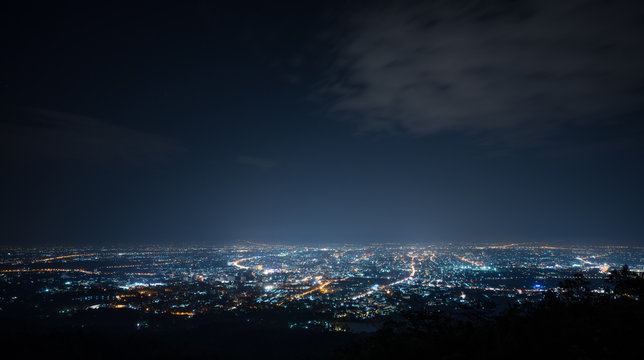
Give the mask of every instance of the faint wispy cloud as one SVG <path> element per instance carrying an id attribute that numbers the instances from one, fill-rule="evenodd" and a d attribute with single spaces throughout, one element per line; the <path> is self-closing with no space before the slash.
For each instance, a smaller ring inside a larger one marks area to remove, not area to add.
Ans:
<path id="1" fill-rule="evenodd" d="M 236 162 L 240 164 L 247 165 L 262 169 L 268 169 L 277 166 L 277 164 L 275 161 L 268 159 L 251 156 L 244 155 L 240 155 L 235 158 Z"/>
<path id="2" fill-rule="evenodd" d="M 17 155 L 32 155 L 53 158 L 61 158 L 88 161 L 121 161 L 135 163 L 149 161 L 159 161 L 186 151 L 186 149 L 174 139 L 160 135 L 116 125 L 90 117 L 43 109 L 29 109 L 16 114 L 20 121 L 6 121 L 0 122 L 2 144 Z"/>

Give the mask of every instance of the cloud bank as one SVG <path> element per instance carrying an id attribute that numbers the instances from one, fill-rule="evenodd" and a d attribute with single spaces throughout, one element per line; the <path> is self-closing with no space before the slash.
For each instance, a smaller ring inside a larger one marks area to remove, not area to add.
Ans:
<path id="1" fill-rule="evenodd" d="M 534 135 L 545 134 L 567 127 L 581 127 L 607 123 L 640 114 L 644 95 L 644 10 L 635 2 L 586 1 L 552 2 L 529 1 L 436 1 L 420 5 L 385 6 L 352 15 L 348 32 L 337 40 L 337 53 L 332 70 L 323 87 L 326 94 L 334 98 L 332 110 L 356 122 L 362 131 L 420 136 L 448 131 L 475 133 L 501 132 Z"/>

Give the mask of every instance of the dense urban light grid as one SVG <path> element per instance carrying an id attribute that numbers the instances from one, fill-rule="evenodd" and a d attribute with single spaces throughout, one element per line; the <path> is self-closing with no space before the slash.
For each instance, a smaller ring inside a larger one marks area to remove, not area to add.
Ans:
<path id="1" fill-rule="evenodd" d="M 592 292 L 603 292 L 607 285 L 604 281 L 609 270 L 628 264 L 636 272 L 644 271 L 644 248 L 606 246 L 590 247 L 539 246 L 514 244 L 490 246 L 403 246 L 397 245 L 343 246 L 325 248 L 249 245 L 217 248 L 71 249 L 13 249 L 3 251 L 0 275 L 4 311 L 36 312 L 48 316 L 70 315 L 90 309 L 127 308 L 147 313 L 190 317 L 202 314 L 228 312 L 261 322 L 264 311 L 307 311 L 307 319 L 288 322 L 291 327 L 318 327 L 346 332 L 358 323 L 374 326 L 385 316 L 409 310 L 457 310 L 472 307 L 487 309 L 493 313 L 503 310 L 509 305 L 541 299 L 546 291 L 557 291 L 559 284 L 579 273 L 591 281 Z"/>

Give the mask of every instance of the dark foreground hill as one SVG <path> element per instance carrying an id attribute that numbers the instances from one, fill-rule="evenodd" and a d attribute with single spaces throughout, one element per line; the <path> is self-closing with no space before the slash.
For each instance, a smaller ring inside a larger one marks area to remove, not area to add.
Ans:
<path id="1" fill-rule="evenodd" d="M 245 323 L 236 319 L 201 319 L 201 324 L 189 323 L 167 319 L 161 328 L 136 330 L 122 324 L 131 324 L 139 316 L 136 312 L 108 311 L 84 314 L 85 319 L 76 318 L 66 323 L 39 320 L 1 319 L 0 343 L 4 354 L 3 359 L 272 359 L 327 359 L 333 356 L 335 349 L 347 344 L 351 335 L 343 333 L 304 330 Z M 79 321 L 92 325 L 79 327 Z"/>

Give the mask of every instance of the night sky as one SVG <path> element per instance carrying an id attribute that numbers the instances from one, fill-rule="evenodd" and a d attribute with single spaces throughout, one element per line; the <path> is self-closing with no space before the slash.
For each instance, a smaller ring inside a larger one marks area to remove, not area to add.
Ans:
<path id="1" fill-rule="evenodd" d="M 2 4 L 0 67 L 0 246 L 54 246 L 222 245 L 245 241 L 282 244 L 399 243 L 490 243 L 525 242 L 644 245 L 644 7 L 637 1 L 496 1 L 359 2 L 239 3 L 234 6 L 217 2 L 62 2 L 24 3 Z"/>

